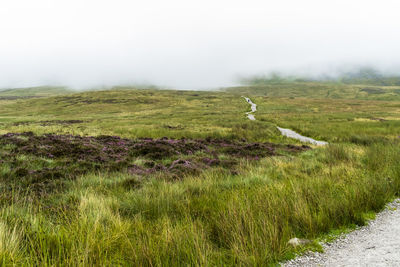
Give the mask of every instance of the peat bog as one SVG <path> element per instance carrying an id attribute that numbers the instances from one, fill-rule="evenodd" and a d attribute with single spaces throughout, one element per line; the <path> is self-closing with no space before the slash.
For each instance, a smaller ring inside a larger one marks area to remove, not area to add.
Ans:
<path id="1" fill-rule="evenodd" d="M 307 146 L 284 145 L 269 143 L 248 142 L 244 140 L 237 141 L 222 139 L 189 139 L 185 138 L 177 139 L 162 138 L 158 139 L 147 138 L 139 139 L 128 139 L 115 136 L 93 136 L 85 137 L 81 136 L 48 134 L 42 135 L 36 135 L 30 131 L 23 133 L 9 133 L 0 136 L 0 147 L 2 170 L 0 177 L 11 185 L 23 185 L 40 194 L 44 194 L 60 186 L 65 179 L 73 179 L 78 176 L 94 171 L 111 172 L 125 171 L 132 175 L 141 177 L 156 174 L 170 180 L 180 179 L 186 175 L 199 174 L 202 170 L 214 167 L 227 168 L 233 175 L 238 172 L 236 167 L 242 159 L 254 161 L 267 157 L 290 153 L 295 153 L 311 149 Z"/>

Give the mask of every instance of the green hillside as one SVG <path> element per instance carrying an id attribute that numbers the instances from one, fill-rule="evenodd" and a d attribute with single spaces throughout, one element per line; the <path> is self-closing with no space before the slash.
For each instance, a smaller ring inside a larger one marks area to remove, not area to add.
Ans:
<path id="1" fill-rule="evenodd" d="M 321 82 L 303 81 L 299 82 L 295 81 L 291 82 L 287 81 L 278 82 L 243 86 L 225 89 L 228 92 L 242 94 L 247 94 L 272 97 L 313 98 L 344 99 L 373 100 L 400 101 L 400 86 L 381 86 L 365 84 L 351 84 L 328 82 Z"/>
<path id="2" fill-rule="evenodd" d="M 42 87 L 19 88 L 4 89 L 0 89 L 0 100 L 3 99 L 11 99 L 19 97 L 20 98 L 41 97 L 45 97 L 57 95 L 63 95 L 71 93 L 75 92 L 74 91 L 65 87 L 40 86 Z"/>

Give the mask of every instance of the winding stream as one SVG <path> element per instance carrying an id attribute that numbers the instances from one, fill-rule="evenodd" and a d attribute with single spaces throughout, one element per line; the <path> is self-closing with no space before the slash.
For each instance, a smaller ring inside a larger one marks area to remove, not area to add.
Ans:
<path id="1" fill-rule="evenodd" d="M 284 136 L 298 140 L 302 142 L 310 143 L 316 145 L 326 145 L 329 143 L 324 141 L 319 141 L 309 137 L 303 136 L 290 129 L 278 127 L 277 128 L 281 133 Z"/>
<path id="2" fill-rule="evenodd" d="M 257 108 L 256 106 L 257 106 L 256 104 L 252 102 L 249 98 L 243 96 L 243 97 L 251 106 L 251 110 L 250 112 L 246 112 L 247 117 L 251 120 L 256 120 L 254 115 L 252 113 L 256 112 Z"/>
<path id="3" fill-rule="evenodd" d="M 320 145 L 320 146 L 329 144 L 328 143 L 328 142 L 323 141 L 319 141 L 309 137 L 303 136 L 290 129 L 278 127 L 277 128 L 281 133 L 284 136 L 298 140 L 302 142 L 310 143 L 316 145 Z M 256 112 L 257 108 L 256 109 L 256 104 L 251 101 L 252 100 L 247 97 L 243 97 L 251 106 L 251 110 L 250 112 L 246 112 L 247 117 L 251 120 L 256 120 L 254 114 L 252 113 Z"/>

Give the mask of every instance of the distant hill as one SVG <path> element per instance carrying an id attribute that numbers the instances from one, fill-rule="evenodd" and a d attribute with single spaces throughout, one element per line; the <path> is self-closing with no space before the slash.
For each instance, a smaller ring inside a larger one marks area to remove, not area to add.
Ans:
<path id="1" fill-rule="evenodd" d="M 379 86 L 367 84 L 357 84 L 357 85 L 341 83 L 329 82 L 306 81 L 286 82 L 277 82 L 273 83 L 259 84 L 235 87 L 225 89 L 225 91 L 242 95 L 254 95 L 271 97 L 310 98 L 317 98 L 321 99 L 325 98 L 332 99 L 348 99 L 371 100 L 377 100 L 400 101 L 400 86 Z"/>
<path id="2" fill-rule="evenodd" d="M 400 76 L 396 75 L 390 75 L 382 73 L 372 68 L 362 68 L 358 70 L 353 72 L 348 72 L 343 74 L 337 78 L 337 81 L 348 84 L 365 84 L 383 86 L 400 86 Z"/>
<path id="3" fill-rule="evenodd" d="M 0 89 L 0 98 L 21 98 L 40 97 L 44 97 L 62 95 L 73 93 L 74 93 L 74 91 L 65 87 L 40 86 L 42 87 L 17 88 L 9 89 Z"/>
<path id="4" fill-rule="evenodd" d="M 343 73 L 335 77 L 326 76 L 316 78 L 291 76 L 284 76 L 274 73 L 263 76 L 255 76 L 243 79 L 242 82 L 243 86 L 224 89 L 232 93 L 255 95 L 274 97 L 290 97 L 344 99 L 377 100 L 400 100 L 400 76 L 390 75 L 386 75 L 372 68 L 362 68 L 351 72 Z"/>
<path id="5" fill-rule="evenodd" d="M 260 75 L 252 76 L 242 79 L 240 83 L 247 85 L 263 85 L 281 83 L 313 82 L 330 83 L 336 83 L 358 85 L 392 86 L 400 86 L 400 75 L 388 74 L 379 71 L 373 68 L 369 67 L 363 67 L 352 71 L 342 72 L 337 75 L 332 75 L 326 74 L 315 77 L 282 75 L 276 72 L 271 73 L 266 75 Z"/>

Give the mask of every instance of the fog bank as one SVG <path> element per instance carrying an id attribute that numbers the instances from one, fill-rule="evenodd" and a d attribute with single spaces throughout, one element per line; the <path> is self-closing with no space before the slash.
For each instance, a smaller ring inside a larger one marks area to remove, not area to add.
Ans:
<path id="1" fill-rule="evenodd" d="M 400 1 L 381 1 L 342 0 L 334 1 L 308 0 L 258 1 L 254 0 L 240 1 L 188 1 L 178 0 L 164 1 L 84 0 L 55 0 L 4 0 L 0 4 L 0 88 L 34 86 L 47 84 L 68 86 L 79 89 L 98 86 L 109 86 L 123 84 L 145 83 L 181 89 L 203 89 L 234 85 L 239 77 L 261 74 L 276 71 L 305 75 L 317 75 L 366 65 L 375 67 L 380 71 L 393 73 L 400 72 L 400 21 L 397 14 L 400 9 Z"/>

